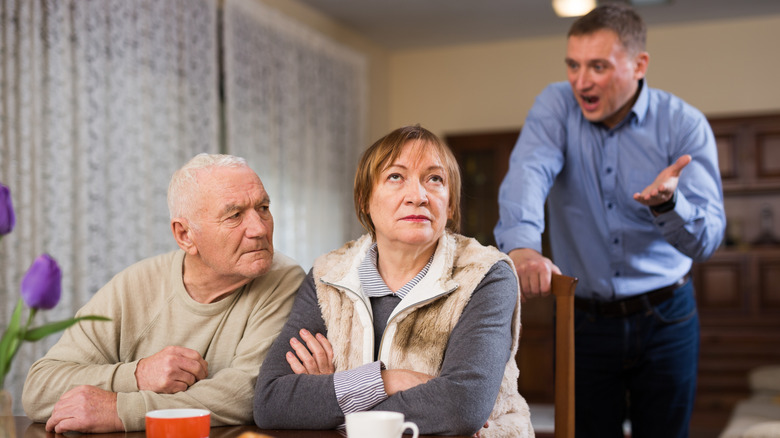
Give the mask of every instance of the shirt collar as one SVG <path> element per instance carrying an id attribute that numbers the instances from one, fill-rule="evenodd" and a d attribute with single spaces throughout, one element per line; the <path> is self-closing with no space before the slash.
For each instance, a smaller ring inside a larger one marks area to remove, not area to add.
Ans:
<path id="1" fill-rule="evenodd" d="M 647 114 L 649 106 L 649 94 L 647 85 L 645 79 L 640 79 L 639 82 L 640 92 L 638 97 L 635 103 L 632 108 L 632 112 L 636 118 L 638 123 L 642 123 L 644 120 Z"/>
<path id="2" fill-rule="evenodd" d="M 365 257 L 359 266 L 358 273 L 364 294 L 370 297 L 379 297 L 389 295 L 395 295 L 403 299 L 410 290 L 419 283 L 429 270 L 433 260 L 433 254 L 425 266 L 416 276 L 397 291 L 393 292 L 386 284 L 381 277 L 378 271 L 377 263 L 378 259 L 377 244 L 373 243 L 369 249 Z"/>

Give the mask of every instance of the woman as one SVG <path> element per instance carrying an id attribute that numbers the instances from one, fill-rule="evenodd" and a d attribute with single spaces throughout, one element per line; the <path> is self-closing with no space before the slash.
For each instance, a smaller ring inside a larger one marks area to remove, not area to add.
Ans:
<path id="1" fill-rule="evenodd" d="M 506 255 L 455 233 L 459 225 L 460 173 L 452 152 L 437 136 L 418 125 L 397 129 L 373 144 L 362 156 L 355 177 L 354 197 L 357 215 L 369 234 L 319 258 L 299 290 L 290 318 L 261 366 L 254 398 L 254 419 L 261 428 L 329 429 L 341 426 L 347 413 L 366 410 L 397 410 L 419 426 L 421 434 L 469 435 L 518 437 L 533 436 L 527 404 L 517 392 L 518 371 L 514 360 L 520 328 L 519 290 L 514 268 Z"/>

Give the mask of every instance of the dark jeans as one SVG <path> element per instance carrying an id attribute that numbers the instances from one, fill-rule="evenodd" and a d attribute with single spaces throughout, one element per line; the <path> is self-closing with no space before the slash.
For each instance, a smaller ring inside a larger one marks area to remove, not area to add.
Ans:
<path id="1" fill-rule="evenodd" d="M 647 306 L 646 310 L 626 317 L 602 317 L 577 309 L 575 313 L 575 337 L 576 363 L 575 367 L 576 425 L 576 438 L 604 438 L 623 437 L 622 424 L 627 417 L 631 422 L 632 438 L 680 438 L 689 436 L 689 422 L 695 395 L 699 345 L 699 323 L 692 282 L 689 282 L 674 292 L 674 297 L 654 307 Z"/>

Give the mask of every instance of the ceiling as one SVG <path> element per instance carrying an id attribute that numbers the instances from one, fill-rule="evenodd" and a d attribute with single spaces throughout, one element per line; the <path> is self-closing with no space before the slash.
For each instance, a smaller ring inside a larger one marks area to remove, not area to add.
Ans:
<path id="1" fill-rule="evenodd" d="M 302 3 L 328 16 L 386 49 L 395 50 L 494 41 L 498 40 L 557 35 L 564 35 L 574 18 L 557 18 L 552 9 L 550 0 L 297 0 Z M 655 25 L 773 14 L 780 14 L 780 0 L 671 0 L 666 5 L 637 5 L 636 10 L 643 16 L 649 27 Z M 633 0 L 638 3 L 647 1 Z"/>

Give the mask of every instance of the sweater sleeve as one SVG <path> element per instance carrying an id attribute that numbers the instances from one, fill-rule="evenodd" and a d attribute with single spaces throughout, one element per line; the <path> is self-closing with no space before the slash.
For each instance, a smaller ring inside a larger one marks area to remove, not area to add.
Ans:
<path id="1" fill-rule="evenodd" d="M 28 417 L 37 422 L 46 422 L 51 415 L 53 406 L 66 391 L 80 385 L 91 385 L 114 392 L 138 390 L 134 377 L 137 361 L 124 363 L 119 360 L 119 343 L 122 320 L 121 306 L 116 298 L 115 289 L 116 281 L 112 280 L 99 291 L 76 315 L 94 314 L 109 317 L 113 321 L 83 321 L 67 329 L 59 340 L 44 357 L 36 361 L 30 368 L 25 383 L 22 398 L 23 407 Z"/>
<path id="2" fill-rule="evenodd" d="M 117 410 L 127 430 L 143 430 L 145 426 L 145 413 L 150 410 L 186 407 L 205 409 L 211 411 L 211 426 L 252 424 L 252 396 L 259 368 L 289 315 L 294 301 L 295 293 L 304 275 L 301 269 L 296 266 L 290 268 L 280 281 L 273 285 L 273 289 L 252 290 L 251 293 L 262 293 L 265 298 L 256 303 L 245 325 L 245 329 L 228 366 L 218 370 L 207 378 L 197 382 L 185 391 L 172 394 L 160 394 L 150 391 L 119 392 L 117 400 Z"/>
<path id="3" fill-rule="evenodd" d="M 478 285 L 452 332 L 446 349 L 440 375 L 424 384 L 395 394 L 372 409 L 403 412 L 406 420 L 417 424 L 422 435 L 472 435 L 484 425 L 491 413 L 497 398 L 507 362 L 511 359 L 513 314 L 518 295 L 515 277 L 509 265 L 504 262 L 497 262 Z"/>
<path id="4" fill-rule="evenodd" d="M 285 358 L 286 351 L 292 351 L 289 344 L 290 338 L 297 337 L 300 341 L 299 332 L 304 327 L 313 334 L 320 333 L 327 336 L 325 324 L 318 305 L 312 271 L 311 270 L 299 290 L 290 316 L 281 333 L 271 347 L 258 375 L 253 404 L 254 420 L 259 427 L 267 429 L 334 429 L 344 423 L 344 415 L 337 401 L 332 374 L 328 375 L 320 375 L 294 374 Z"/>

